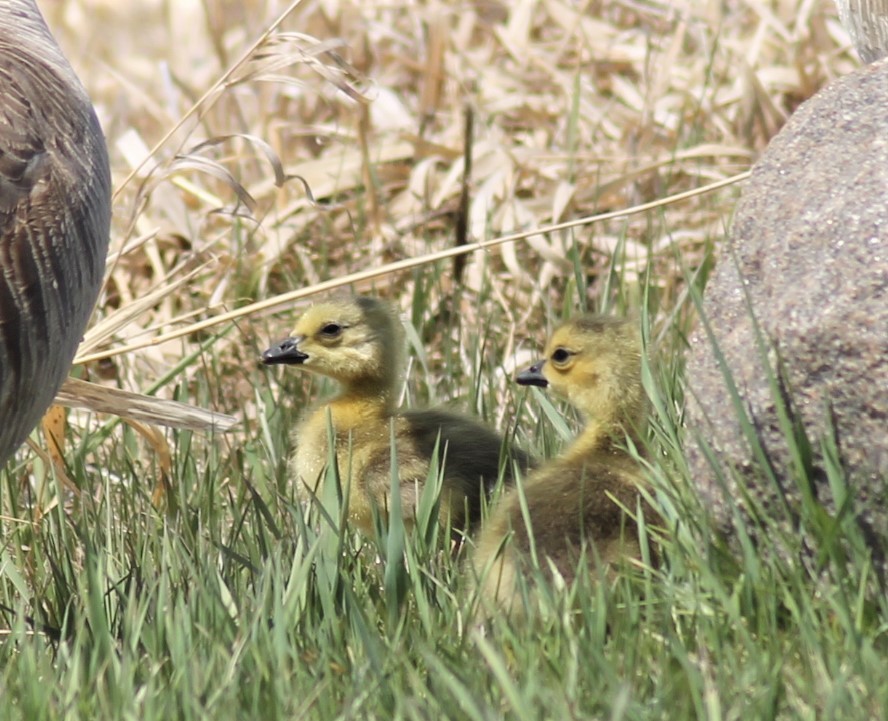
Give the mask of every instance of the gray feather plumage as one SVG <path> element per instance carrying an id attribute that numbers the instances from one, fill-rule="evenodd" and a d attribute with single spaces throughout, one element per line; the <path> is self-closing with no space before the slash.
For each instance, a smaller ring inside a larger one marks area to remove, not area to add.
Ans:
<path id="1" fill-rule="evenodd" d="M 33 0 L 1 0 L 0 5 L 0 463 L 5 462 L 38 423 L 66 376 L 101 287 L 109 236 L 111 179 L 106 146 L 95 112 L 84 89 L 50 33 Z"/>
<path id="2" fill-rule="evenodd" d="M 888 0 L 836 0 L 840 20 L 849 33 L 857 51 L 864 63 L 871 63 L 888 55 Z"/>

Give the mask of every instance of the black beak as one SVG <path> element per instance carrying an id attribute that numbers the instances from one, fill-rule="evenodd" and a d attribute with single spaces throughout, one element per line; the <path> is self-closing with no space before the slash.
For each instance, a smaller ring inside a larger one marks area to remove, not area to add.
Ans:
<path id="1" fill-rule="evenodd" d="M 305 353 L 299 350 L 298 345 L 302 338 L 300 337 L 288 337 L 265 350 L 262 354 L 261 359 L 265 365 L 284 364 L 300 364 L 305 362 L 309 356 Z"/>
<path id="2" fill-rule="evenodd" d="M 536 386 L 544 388 L 548 386 L 548 382 L 541 372 L 544 364 L 546 360 L 540 360 L 528 368 L 518 373 L 516 377 L 516 382 L 521 385 L 530 386 Z"/>

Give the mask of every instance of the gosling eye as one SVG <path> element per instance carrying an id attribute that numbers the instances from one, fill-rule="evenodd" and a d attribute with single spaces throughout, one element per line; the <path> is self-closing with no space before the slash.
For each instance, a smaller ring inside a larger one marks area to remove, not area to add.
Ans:
<path id="1" fill-rule="evenodd" d="M 564 365 L 570 359 L 573 354 L 564 348 L 559 347 L 553 351 L 550 357 L 552 362 L 556 365 Z"/>
<path id="2" fill-rule="evenodd" d="M 343 327 L 339 324 L 331 322 L 324 325 L 320 330 L 320 334 L 326 338 L 331 339 L 337 338 L 343 332 Z"/>

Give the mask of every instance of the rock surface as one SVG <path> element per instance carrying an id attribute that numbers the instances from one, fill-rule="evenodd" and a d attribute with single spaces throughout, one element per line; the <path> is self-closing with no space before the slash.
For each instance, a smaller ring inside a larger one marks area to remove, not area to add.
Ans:
<path id="1" fill-rule="evenodd" d="M 823 469 L 820 440 L 832 425 L 863 529 L 875 549 L 888 545 L 888 270 L 888 63 L 879 62 L 838 80 L 800 107 L 757 163 L 738 206 L 729 239 L 705 293 L 704 310 L 777 479 L 779 490 L 755 467 L 751 445 L 745 439 L 719 364 L 702 326 L 692 338 L 689 365 L 688 450 L 694 483 L 726 526 L 730 516 L 728 500 L 703 449 L 709 446 L 722 470 L 732 466 L 738 472 L 727 475 L 727 494 L 737 499 L 746 489 L 768 506 L 776 500 L 785 508 L 798 509 L 801 493 L 762 358 L 747 303 L 751 305 L 767 346 L 770 366 L 779 366 L 794 417 L 803 425 L 814 449 L 814 490 L 820 503 L 833 510 L 832 497 Z"/>

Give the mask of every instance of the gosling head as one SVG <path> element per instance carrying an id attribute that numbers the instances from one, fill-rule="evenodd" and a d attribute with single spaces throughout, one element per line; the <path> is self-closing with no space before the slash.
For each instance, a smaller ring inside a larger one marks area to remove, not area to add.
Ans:
<path id="1" fill-rule="evenodd" d="M 641 378 L 641 340 L 635 325 L 629 321 L 605 316 L 591 315 L 573 319 L 564 323 L 555 330 L 548 341 L 543 358 L 517 375 L 516 380 L 519 384 L 549 387 L 576 407 L 586 418 L 607 424 L 637 424 L 643 421 L 645 404 Z"/>
<path id="2" fill-rule="evenodd" d="M 297 365 L 307 370 L 332 378 L 347 387 L 359 387 L 373 391 L 393 386 L 401 370 L 401 358 L 405 332 L 396 313 L 389 304 L 376 298 L 358 297 L 350 300 L 319 303 L 309 308 L 298 321 L 291 336 L 265 350 L 262 354 L 262 362 L 267 365 L 282 364 Z"/>

